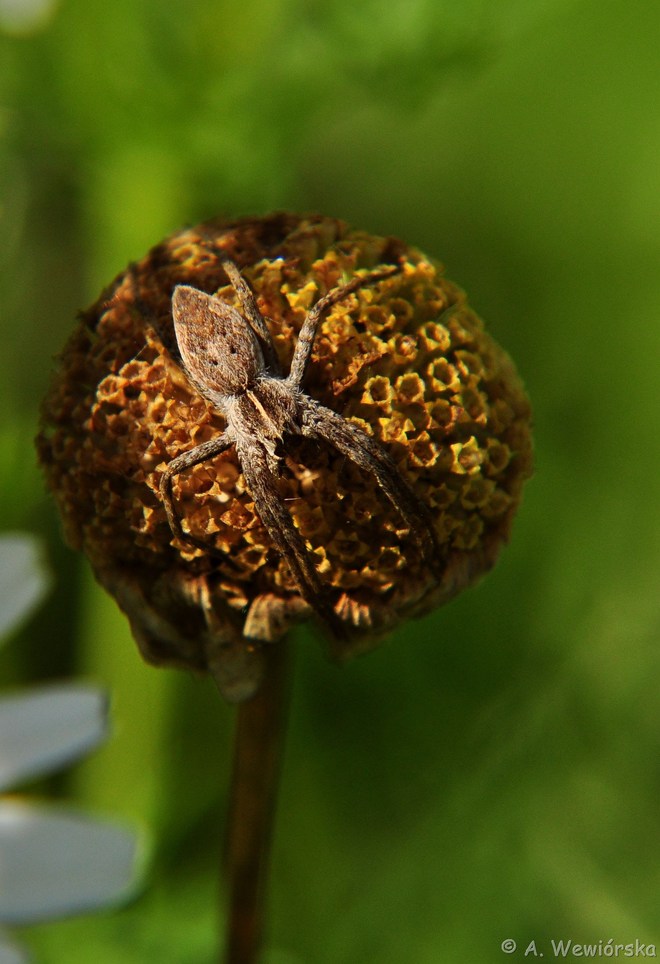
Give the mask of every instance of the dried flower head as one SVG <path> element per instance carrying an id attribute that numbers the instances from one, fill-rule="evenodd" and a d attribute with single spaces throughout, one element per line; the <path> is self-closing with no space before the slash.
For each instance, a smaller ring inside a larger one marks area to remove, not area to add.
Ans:
<path id="1" fill-rule="evenodd" d="M 346 639 L 331 638 L 331 651 L 340 658 L 368 648 L 401 619 L 421 614 L 444 602 L 491 567 L 508 535 L 524 481 L 531 473 L 530 408 L 510 358 L 488 336 L 460 290 L 444 278 L 439 265 L 395 239 L 370 236 L 329 217 L 277 214 L 233 221 L 212 220 L 167 238 L 119 277 L 85 313 L 65 350 L 43 409 L 43 427 L 38 439 L 39 455 L 62 515 L 68 542 L 87 553 L 98 579 L 126 612 L 143 655 L 149 662 L 211 671 L 228 699 L 244 699 L 258 686 L 263 648 L 311 612 L 285 556 L 276 550 L 256 507 L 234 446 L 179 473 L 171 480 L 184 539 L 171 532 L 160 484 L 169 464 L 177 457 L 223 434 L 227 426 L 223 413 L 196 389 L 182 368 L 172 322 L 172 295 L 177 284 L 205 292 L 241 308 L 222 262 L 235 261 L 266 321 L 281 373 L 289 371 L 301 325 L 317 300 L 363 271 L 399 264 L 401 271 L 354 291 L 327 309 L 305 373 L 304 393 L 362 430 L 390 457 L 406 486 L 427 509 L 442 559 L 432 568 L 399 511 L 384 495 L 376 479 L 323 440 L 292 434 L 278 447 L 279 489 Z"/>

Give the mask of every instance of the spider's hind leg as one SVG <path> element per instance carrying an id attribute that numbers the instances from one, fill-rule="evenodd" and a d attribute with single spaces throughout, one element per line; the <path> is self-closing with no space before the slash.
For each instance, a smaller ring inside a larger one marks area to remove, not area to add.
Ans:
<path id="1" fill-rule="evenodd" d="M 401 264 L 381 269 L 372 271 L 365 275 L 358 275 L 345 284 L 331 290 L 318 301 L 309 312 L 300 331 L 287 380 L 292 387 L 300 389 L 323 314 L 333 306 L 361 288 L 372 285 L 402 271 Z"/>
<path id="2" fill-rule="evenodd" d="M 253 292 L 241 274 L 236 264 L 229 259 L 224 259 L 221 264 L 237 295 L 243 316 L 247 321 L 260 342 L 266 363 L 271 374 L 278 376 L 281 372 L 275 346 L 265 320 L 259 309 Z"/>

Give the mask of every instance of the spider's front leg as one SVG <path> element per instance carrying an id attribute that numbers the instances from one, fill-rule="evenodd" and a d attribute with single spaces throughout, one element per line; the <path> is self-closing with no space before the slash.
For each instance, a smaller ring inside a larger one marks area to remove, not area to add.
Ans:
<path id="1" fill-rule="evenodd" d="M 275 547 L 287 562 L 301 595 L 338 638 L 347 636 L 346 628 L 335 612 L 329 601 L 327 593 L 320 580 L 310 553 L 302 537 L 296 528 L 278 490 L 276 479 L 263 446 L 257 442 L 244 442 L 237 447 L 245 482 L 254 501 L 257 512 Z"/>
<path id="2" fill-rule="evenodd" d="M 302 434 L 311 438 L 321 438 L 328 442 L 360 468 L 373 475 L 379 486 L 410 528 L 411 536 L 419 546 L 431 570 L 439 578 L 442 572 L 442 554 L 435 535 L 431 513 L 404 479 L 393 461 L 380 444 L 355 425 L 314 400 L 307 397 L 302 415 Z"/>
<path id="3" fill-rule="evenodd" d="M 159 488 L 162 501 L 172 533 L 180 541 L 187 542 L 207 552 L 212 551 L 208 544 L 196 538 L 183 530 L 180 519 L 176 511 L 172 488 L 173 478 L 184 471 L 219 454 L 233 444 L 233 439 L 226 432 L 219 436 L 213 438 L 178 456 L 169 463 L 161 478 Z"/>

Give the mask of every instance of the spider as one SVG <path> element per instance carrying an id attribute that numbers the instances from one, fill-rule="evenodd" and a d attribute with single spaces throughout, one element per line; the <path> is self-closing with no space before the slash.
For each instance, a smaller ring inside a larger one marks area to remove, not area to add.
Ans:
<path id="1" fill-rule="evenodd" d="M 235 446 L 243 475 L 258 514 L 277 551 L 285 558 L 302 597 L 338 637 L 347 634 L 317 573 L 311 552 L 294 524 L 278 490 L 277 477 L 287 434 L 324 440 L 360 468 L 373 475 L 382 491 L 399 513 L 434 573 L 438 574 L 439 552 L 429 511 L 412 490 L 382 446 L 355 425 L 303 392 L 302 384 L 323 314 L 332 306 L 364 286 L 372 285 L 402 270 L 398 265 L 367 273 L 329 291 L 312 307 L 301 327 L 288 375 L 282 375 L 272 339 L 249 286 L 232 260 L 222 260 L 222 265 L 236 293 L 240 309 L 189 285 L 176 285 L 172 297 L 172 317 L 183 369 L 195 389 L 226 419 L 226 431 L 171 460 L 160 479 L 160 493 L 173 536 L 208 550 L 208 546 L 184 531 L 174 506 L 173 477 Z"/>

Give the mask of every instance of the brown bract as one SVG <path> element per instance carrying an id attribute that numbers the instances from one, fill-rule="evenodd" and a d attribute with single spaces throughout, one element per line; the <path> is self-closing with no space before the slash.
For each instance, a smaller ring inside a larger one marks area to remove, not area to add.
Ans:
<path id="1" fill-rule="evenodd" d="M 232 258 L 251 287 L 274 340 L 282 372 L 288 372 L 298 332 L 309 308 L 326 292 L 350 279 L 357 270 L 404 262 L 403 271 L 334 305 L 321 325 L 305 380 L 306 393 L 361 427 L 382 444 L 418 497 L 430 508 L 443 554 L 441 577 L 437 579 L 374 478 L 355 467 L 329 445 L 295 436 L 285 439 L 279 490 L 311 553 L 335 611 L 349 631 L 348 639 L 328 641 L 333 654 L 342 658 L 368 648 L 401 619 L 421 614 L 444 602 L 491 567 L 508 535 L 524 481 L 531 473 L 530 408 L 509 356 L 485 332 L 461 291 L 444 278 L 440 265 L 395 239 L 374 237 L 322 216 L 275 215 L 231 221 L 213 220 L 169 237 L 121 274 L 82 317 L 62 356 L 43 410 L 43 427 L 38 439 L 39 455 L 62 516 L 68 542 L 88 555 L 97 578 L 125 611 L 144 657 L 150 662 L 211 671 L 228 699 L 246 699 L 259 683 L 264 649 L 310 612 L 256 512 L 233 449 L 180 474 L 173 490 L 184 530 L 196 539 L 197 546 L 173 538 L 159 494 L 160 478 L 171 459 L 224 431 L 224 418 L 197 392 L 180 367 L 172 325 L 171 298 L 175 285 L 186 284 L 237 303 L 220 261 Z"/>

